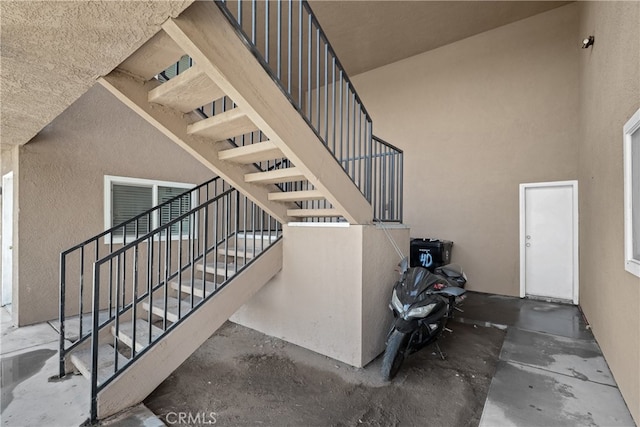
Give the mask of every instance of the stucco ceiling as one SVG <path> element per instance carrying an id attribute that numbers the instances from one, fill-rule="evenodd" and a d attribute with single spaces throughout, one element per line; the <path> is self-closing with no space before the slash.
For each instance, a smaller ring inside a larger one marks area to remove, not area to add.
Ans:
<path id="1" fill-rule="evenodd" d="M 97 77 L 108 73 L 159 30 L 161 23 L 169 17 L 178 15 L 194 0 L 150 1 L 99 1 L 39 2 L 1 0 L 0 5 L 1 122 L 0 137 L 1 144 L 23 144 L 27 142 L 94 84 Z M 311 0 L 311 5 L 348 73 L 354 75 L 470 36 L 569 3 L 564 2 L 495 1 L 343 1 Z"/>
<path id="2" fill-rule="evenodd" d="M 94 84 L 97 77 L 108 73 L 158 31 L 161 23 L 171 16 L 177 16 L 194 0 L 156 1 L 45 1 L 12 1 L 0 0 L 0 11 L 1 108 L 0 115 L 1 123 L 0 136 L 2 144 L 22 144 L 28 141 Z"/>

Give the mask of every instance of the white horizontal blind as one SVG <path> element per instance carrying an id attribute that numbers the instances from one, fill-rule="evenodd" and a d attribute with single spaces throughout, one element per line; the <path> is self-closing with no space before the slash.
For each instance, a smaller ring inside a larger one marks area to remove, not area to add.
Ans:
<path id="1" fill-rule="evenodd" d="M 164 225 L 176 218 L 186 213 L 191 209 L 192 197 L 191 193 L 188 193 L 164 207 L 160 208 L 160 226 Z M 162 186 L 157 186 L 158 198 L 158 204 L 161 204 L 179 195 L 186 190 L 183 188 L 170 187 Z M 182 235 L 189 235 L 191 217 L 189 216 L 181 221 L 182 223 Z M 180 224 L 177 223 L 171 226 L 171 235 L 178 236 L 180 232 Z"/>
<path id="2" fill-rule="evenodd" d="M 153 206 L 153 187 L 147 187 L 130 185 L 112 184 L 111 191 L 111 210 L 112 226 L 120 224 L 152 208 Z M 150 231 L 149 217 L 145 216 L 134 222 L 126 226 L 126 232 L 127 236 L 136 236 L 136 222 L 137 224 L 137 235 L 143 235 Z M 123 237 L 123 230 L 119 229 L 113 234 L 117 237 Z"/>

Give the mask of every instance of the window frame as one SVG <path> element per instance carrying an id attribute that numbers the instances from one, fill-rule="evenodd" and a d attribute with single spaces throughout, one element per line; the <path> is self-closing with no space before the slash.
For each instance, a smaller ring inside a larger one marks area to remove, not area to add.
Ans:
<path id="1" fill-rule="evenodd" d="M 112 191 L 113 185 L 147 187 L 152 189 L 152 205 L 149 209 L 157 206 L 159 197 L 158 191 L 158 187 L 165 187 L 178 188 L 186 190 L 195 188 L 196 184 L 179 182 L 157 180 L 120 176 L 104 175 L 104 226 L 106 231 L 113 227 L 112 222 Z M 105 235 L 104 244 L 123 244 L 125 240 L 124 236 L 112 236 L 110 232 L 109 234 Z M 160 220 L 159 210 L 151 219 L 150 230 L 154 230 L 159 226 Z M 191 193 L 191 201 L 190 205 L 191 209 L 196 208 L 198 204 L 196 192 Z M 185 239 L 185 234 L 183 230 L 183 237 L 178 233 L 171 233 L 171 240 Z M 135 240 L 135 236 L 127 234 L 126 239 L 127 243 Z M 153 240 L 166 240 L 166 237 L 156 238 Z M 190 229 L 185 232 L 190 233 Z"/>
<path id="2" fill-rule="evenodd" d="M 638 109 L 625 124 L 623 128 L 623 137 L 624 147 L 623 151 L 624 159 L 624 218 L 625 270 L 635 276 L 640 277 L 640 259 L 634 258 L 634 242 L 634 237 L 640 238 L 640 236 L 634 236 L 633 220 L 634 216 L 633 201 L 633 184 L 632 180 L 634 167 L 640 169 L 640 164 L 634 166 L 632 156 L 632 136 L 636 133 L 640 132 L 640 109 Z M 640 142 L 636 141 L 637 146 L 635 149 L 640 150 Z M 640 190 L 640 183 L 636 183 L 636 184 Z M 635 216 L 640 215 L 636 211 Z M 640 225 L 637 225 L 638 229 L 640 229 Z"/>

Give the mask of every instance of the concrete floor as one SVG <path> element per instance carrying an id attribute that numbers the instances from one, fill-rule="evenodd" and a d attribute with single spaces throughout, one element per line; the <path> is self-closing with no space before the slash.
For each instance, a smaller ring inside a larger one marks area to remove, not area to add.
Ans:
<path id="1" fill-rule="evenodd" d="M 465 312 L 458 319 L 464 322 L 506 328 L 507 332 L 496 371 L 491 384 L 480 423 L 480 427 L 512 426 L 636 426 L 618 389 L 600 349 L 580 312 L 576 306 L 469 292 L 464 305 Z"/>
<path id="2" fill-rule="evenodd" d="M 15 427 L 47 426 L 54 427 L 64 427 L 79 426 L 89 418 L 90 383 L 80 375 L 67 375 L 61 380 L 55 378 L 58 374 L 58 359 L 59 335 L 49 323 L 17 328 L 12 325 L 10 313 L 3 307 L 0 311 L 1 336 L 0 341 L 0 357 L 1 375 L 0 379 L 1 397 L 0 425 Z M 164 425 L 147 409 L 141 405 L 112 419 L 105 421 L 105 425 L 158 427 Z"/>
<path id="3" fill-rule="evenodd" d="M 559 304 L 469 292 L 464 308 L 457 318 L 460 322 L 505 329 L 507 333 L 499 358 L 496 372 L 492 380 L 480 422 L 480 427 L 507 426 L 631 426 L 635 425 L 597 344 L 577 307 Z M 78 426 L 88 418 L 89 382 L 79 375 L 69 375 L 62 381 L 49 379 L 57 375 L 58 333 L 47 323 L 21 328 L 12 327 L 9 314 L 1 308 L 0 354 L 1 358 L 1 402 L 0 425 L 5 426 Z M 137 407 L 131 412 L 110 420 L 104 424 L 135 426 L 163 425 L 143 407 Z"/>

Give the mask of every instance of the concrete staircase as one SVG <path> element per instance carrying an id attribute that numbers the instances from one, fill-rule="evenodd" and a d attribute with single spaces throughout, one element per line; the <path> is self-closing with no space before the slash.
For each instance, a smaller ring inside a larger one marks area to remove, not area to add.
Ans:
<path id="1" fill-rule="evenodd" d="M 321 138 L 257 59 L 233 25 L 215 2 L 196 2 L 178 17 L 165 22 L 158 33 L 99 82 L 115 96 L 280 223 L 329 218 L 354 224 L 371 224 L 373 216 L 373 207 Z M 94 352 L 80 347 L 68 358 L 77 370 L 90 378 L 92 362 L 97 366 L 97 381 L 92 380 L 92 420 L 106 417 L 141 401 L 150 393 L 282 268 L 283 240 L 269 234 L 265 245 L 265 238 L 226 239 L 224 246 L 218 246 L 212 261 L 191 264 L 189 274 L 181 274 L 138 303 L 124 316 L 118 317 L 99 331 L 99 344 Z M 172 78 L 160 78 L 166 69 L 186 56 L 190 57 L 190 67 Z M 224 104 L 224 108 L 205 114 L 201 107 L 213 103 Z M 252 263 L 239 270 L 248 260 Z"/>
<path id="2" fill-rule="evenodd" d="M 113 94 L 212 170 L 273 216 L 283 223 L 309 218 L 342 218 L 352 224 L 366 224 L 372 221 L 372 207 L 317 135 L 239 37 L 236 31 L 214 2 L 196 2 L 178 18 L 163 23 L 162 30 L 111 73 L 99 80 Z M 193 61 L 192 67 L 162 84 L 155 76 L 187 54 Z M 230 108 L 205 118 L 192 113 L 195 109 L 225 97 Z M 235 147 L 227 140 L 251 135 L 251 143 Z M 254 164 L 269 161 L 280 166 L 267 170 L 259 170 Z M 259 132 L 262 137 L 256 139 L 252 136 Z"/>
<path id="3" fill-rule="evenodd" d="M 141 401 L 149 394 L 198 348 L 239 308 L 245 303 L 282 268 L 282 240 L 275 241 L 276 235 L 263 239 L 245 235 L 240 241 L 237 252 L 230 247 L 207 265 L 197 264 L 195 268 L 205 279 L 191 279 L 189 274 L 171 281 L 167 287 L 166 296 L 161 292 L 156 292 L 151 299 L 145 299 L 138 304 L 139 314 L 133 323 L 130 315 L 128 320 L 112 321 L 108 329 L 110 334 L 101 333 L 97 357 L 97 386 L 107 385 L 97 394 L 97 418 L 105 418 Z M 76 370 L 91 381 L 92 354 L 90 346 L 83 346 L 69 355 L 70 370 Z M 253 258 L 255 253 L 257 257 L 251 264 L 240 270 L 235 258 Z M 113 377 L 114 372 L 126 366 L 126 373 Z M 215 292 L 215 296 L 205 299 Z"/>

